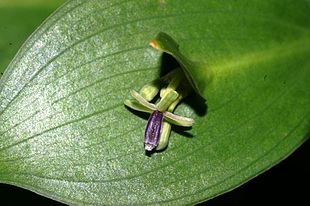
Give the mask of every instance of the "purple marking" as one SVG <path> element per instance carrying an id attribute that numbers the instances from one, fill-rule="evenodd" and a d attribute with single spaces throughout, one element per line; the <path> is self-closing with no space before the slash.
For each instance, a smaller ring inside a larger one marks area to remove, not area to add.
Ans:
<path id="1" fill-rule="evenodd" d="M 150 116 L 148 120 L 147 126 L 145 132 L 145 137 L 144 142 L 145 146 L 145 150 L 150 151 L 154 149 L 157 145 L 160 137 L 163 119 L 163 113 L 162 113 L 158 111 L 154 111 Z"/>

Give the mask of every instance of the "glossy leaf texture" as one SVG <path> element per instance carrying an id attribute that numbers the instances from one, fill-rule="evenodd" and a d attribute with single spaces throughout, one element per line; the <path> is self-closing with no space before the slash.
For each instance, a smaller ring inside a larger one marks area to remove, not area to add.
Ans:
<path id="1" fill-rule="evenodd" d="M 158 204 L 183 205 L 204 201 L 234 188 L 263 172 L 285 158 L 309 137 L 310 125 L 310 58 L 310 6 L 308 1 L 294 0 L 247 1 L 201 0 L 188 1 L 166 0 L 127 1 L 111 0 L 74 0 L 67 3 L 49 18 L 44 23 L 27 41 L 8 67 L 0 81 L 0 182 L 13 184 L 65 203 L 83 205 L 135 205 Z M 125 108 L 123 104 L 125 99 L 130 99 L 130 89 L 138 90 L 146 83 L 159 77 L 163 54 L 147 45 L 162 30 L 175 39 L 179 45 L 180 52 L 190 60 L 204 64 L 213 72 L 213 79 L 202 92 L 207 100 L 207 112 L 193 96 L 178 107 L 175 113 L 196 119 L 191 130 L 184 131 L 174 128 L 171 134 L 169 146 L 166 150 L 149 156 L 145 155 L 143 145 L 143 135 L 147 119 Z"/>
<path id="2" fill-rule="evenodd" d="M 0 79 L 5 69 L 23 43 L 32 32 L 42 23 L 45 18 L 49 15 L 66 0 L 54 0 L 50 1 L 42 0 L 1 0 L 0 3 Z"/>

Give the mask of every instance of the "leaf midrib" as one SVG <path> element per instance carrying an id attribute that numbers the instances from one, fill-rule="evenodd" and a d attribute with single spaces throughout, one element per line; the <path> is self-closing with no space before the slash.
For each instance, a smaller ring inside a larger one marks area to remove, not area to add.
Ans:
<path id="1" fill-rule="evenodd" d="M 260 51 L 254 51 L 244 54 L 228 59 L 223 59 L 222 61 L 212 64 L 211 68 L 214 73 L 214 80 L 222 78 L 232 74 L 240 72 L 240 70 L 249 69 L 251 65 L 256 65 L 268 62 L 275 60 L 293 56 L 308 52 L 310 51 L 310 32 L 309 35 L 294 41 L 294 40 L 288 43 L 283 44 L 271 45 L 271 49 Z"/>

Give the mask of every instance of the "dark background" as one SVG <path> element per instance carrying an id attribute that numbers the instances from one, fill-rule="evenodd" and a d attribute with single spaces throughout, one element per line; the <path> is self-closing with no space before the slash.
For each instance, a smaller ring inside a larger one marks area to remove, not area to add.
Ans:
<path id="1" fill-rule="evenodd" d="M 199 205 L 218 206 L 232 206 L 236 205 L 240 206 L 247 205 L 269 205 L 273 204 L 280 205 L 296 205 L 300 206 L 305 205 L 310 205 L 309 193 L 310 167 L 309 155 L 310 149 L 310 139 L 309 139 L 289 157 L 271 169 L 255 178 L 238 188 L 234 190 Z M 32 192 L 13 186 L 0 184 L 1 205 L 5 206 L 8 205 L 12 206 L 17 205 L 29 205 L 60 206 L 64 205 L 50 199 L 40 196 Z"/>

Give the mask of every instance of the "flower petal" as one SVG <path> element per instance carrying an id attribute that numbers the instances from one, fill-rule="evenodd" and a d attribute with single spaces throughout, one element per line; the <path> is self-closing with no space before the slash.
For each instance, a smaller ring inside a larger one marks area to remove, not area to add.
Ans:
<path id="1" fill-rule="evenodd" d="M 161 100 L 156 104 L 157 109 L 162 112 L 163 112 L 177 99 L 179 95 L 176 91 L 170 89 L 169 88 L 167 92 L 165 92 L 165 93 Z"/>
<path id="2" fill-rule="evenodd" d="M 185 117 L 173 114 L 174 113 L 169 112 L 165 111 L 167 112 L 164 112 L 164 116 L 165 120 L 172 124 L 180 126 L 190 127 L 194 124 L 194 120 L 190 118 Z"/>
<path id="3" fill-rule="evenodd" d="M 145 150 L 150 151 L 154 149 L 158 144 L 161 133 L 162 126 L 163 120 L 163 113 L 158 111 L 154 111 L 151 115 L 148 121 L 148 123 L 145 132 L 145 137 L 144 141 L 145 145 Z"/>
<path id="4" fill-rule="evenodd" d="M 133 100 L 125 100 L 124 103 L 126 106 L 137 111 L 145 112 L 150 113 L 154 112 L 152 111 L 154 110 L 149 109 L 151 108 L 146 107 L 138 102 L 139 101 Z"/>
<path id="5" fill-rule="evenodd" d="M 164 121 L 162 125 L 162 130 L 156 150 L 161 150 L 167 147 L 168 143 L 169 143 L 169 139 L 171 130 L 171 126 L 169 122 Z"/>
<path id="6" fill-rule="evenodd" d="M 156 110 L 156 106 L 155 105 L 150 103 L 143 98 L 139 93 L 134 90 L 131 90 L 131 95 L 142 105 L 153 111 L 154 111 Z"/>

